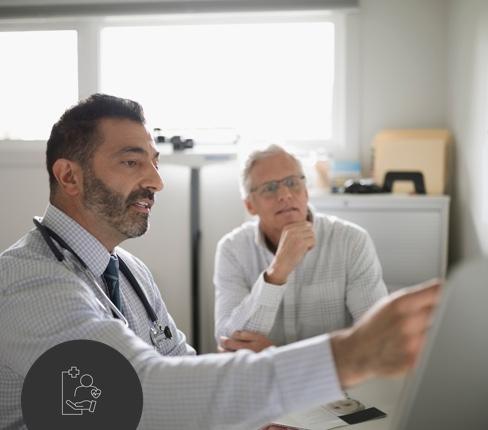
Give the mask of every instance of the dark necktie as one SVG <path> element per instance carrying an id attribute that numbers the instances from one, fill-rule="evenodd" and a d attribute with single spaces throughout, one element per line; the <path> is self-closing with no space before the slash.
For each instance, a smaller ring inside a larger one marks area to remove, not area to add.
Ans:
<path id="1" fill-rule="evenodd" d="M 108 294 L 110 299 L 120 311 L 121 309 L 120 298 L 119 281 L 119 263 L 118 259 L 116 255 L 111 255 L 110 260 L 103 274 L 104 279 L 108 290 Z"/>

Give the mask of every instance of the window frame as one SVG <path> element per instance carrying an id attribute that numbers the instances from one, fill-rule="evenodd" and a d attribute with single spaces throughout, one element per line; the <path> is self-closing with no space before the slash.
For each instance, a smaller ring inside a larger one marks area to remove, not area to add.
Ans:
<path id="1" fill-rule="evenodd" d="M 45 31 L 72 30 L 77 32 L 78 81 L 78 99 L 84 98 L 97 91 L 98 87 L 98 67 L 94 68 L 86 67 L 89 64 L 99 64 L 99 51 L 98 47 L 99 39 L 99 25 L 101 21 L 99 18 L 82 18 L 48 18 L 38 19 L 32 18 L 26 19 L 4 20 L 0 20 L 0 32 L 33 31 Z"/>
<path id="2" fill-rule="evenodd" d="M 358 22 L 354 11 L 286 11 L 282 12 L 244 12 L 222 13 L 174 14 L 139 16 L 112 16 L 65 18 L 61 17 L 0 20 L 0 31 L 77 30 L 78 80 L 78 99 L 82 99 L 100 90 L 101 61 L 100 56 L 100 36 L 103 28 L 121 26 L 151 26 L 185 24 L 238 23 L 285 22 L 308 21 L 312 22 L 329 21 L 335 24 L 335 55 L 333 115 L 332 122 L 332 136 L 330 140 L 304 141 L 287 141 L 283 144 L 305 151 L 324 149 L 335 156 L 357 158 L 358 137 L 357 103 L 352 103 L 351 91 L 357 87 L 357 67 L 350 67 L 357 52 L 357 42 L 354 35 Z M 352 26 L 353 38 L 346 36 Z M 345 126 L 352 122 L 352 128 Z"/>

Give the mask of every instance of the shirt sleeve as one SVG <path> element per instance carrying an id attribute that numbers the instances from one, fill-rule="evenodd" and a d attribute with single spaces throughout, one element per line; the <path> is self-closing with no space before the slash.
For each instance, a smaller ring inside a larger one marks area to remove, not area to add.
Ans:
<path id="1" fill-rule="evenodd" d="M 216 253 L 214 277 L 215 293 L 215 333 L 217 344 L 220 336 L 230 336 L 235 330 L 247 330 L 269 335 L 274 323 L 287 286 L 286 284 L 280 286 L 267 283 L 264 279 L 264 272 L 260 274 L 253 284 L 248 281 L 245 269 L 232 251 L 230 243 L 224 239 L 218 244 Z"/>
<path id="2" fill-rule="evenodd" d="M 144 402 L 140 428 L 203 429 L 254 429 L 279 416 L 301 409 L 328 402 L 342 397 L 329 340 L 326 335 L 281 348 L 272 348 L 257 355 L 247 350 L 233 354 L 212 354 L 195 357 L 163 357 L 118 320 L 104 314 L 88 284 L 84 287 L 79 280 L 62 273 L 58 276 L 50 276 L 40 273 L 25 280 L 12 283 L 2 294 L 0 305 L 0 339 L 1 363 L 23 378 L 37 358 L 51 347 L 65 341 L 80 339 L 100 341 L 116 349 L 129 360 L 138 375 L 142 385 Z"/>
<path id="3" fill-rule="evenodd" d="M 355 229 L 355 234 L 349 236 L 348 241 L 347 274 L 346 297 L 346 305 L 355 322 L 377 301 L 388 293 L 383 280 L 382 269 L 372 240 L 367 232 L 361 229 Z"/>

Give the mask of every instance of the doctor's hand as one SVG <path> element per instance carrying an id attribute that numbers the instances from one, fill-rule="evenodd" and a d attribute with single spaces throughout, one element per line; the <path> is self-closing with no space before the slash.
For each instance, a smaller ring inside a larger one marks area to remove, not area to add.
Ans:
<path id="1" fill-rule="evenodd" d="M 289 275 L 301 261 L 306 253 L 315 246 L 315 236 L 312 223 L 308 221 L 303 221 L 287 225 L 283 228 L 277 250 L 274 258 L 264 275 L 266 282 L 276 285 L 281 285 L 286 283 Z"/>
<path id="2" fill-rule="evenodd" d="M 343 388 L 350 387 L 373 377 L 395 376 L 403 374 L 413 367 L 425 341 L 427 331 L 431 323 L 432 313 L 438 301 L 440 294 L 440 281 L 434 280 L 418 286 L 402 289 L 379 301 L 351 328 L 337 331 L 331 334 L 331 345 L 339 379 Z"/>
<path id="3" fill-rule="evenodd" d="M 230 337 L 220 336 L 220 344 L 218 348 L 219 352 L 233 352 L 240 349 L 249 349 L 255 352 L 259 352 L 268 347 L 273 345 L 271 341 L 266 336 L 256 332 L 244 331 L 235 331 Z"/>

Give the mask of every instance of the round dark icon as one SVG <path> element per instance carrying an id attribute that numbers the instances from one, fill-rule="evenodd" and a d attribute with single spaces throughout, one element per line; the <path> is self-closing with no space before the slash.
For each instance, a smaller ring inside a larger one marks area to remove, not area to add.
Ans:
<path id="1" fill-rule="evenodd" d="M 138 376 L 129 361 L 116 350 L 103 343 L 89 340 L 75 340 L 62 343 L 48 350 L 37 359 L 28 372 L 23 385 L 21 400 L 23 417 L 28 430 L 62 429 L 79 430 L 88 428 L 92 430 L 115 428 L 122 430 L 136 430 L 141 417 L 143 401 L 142 389 Z"/>

